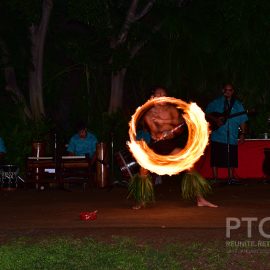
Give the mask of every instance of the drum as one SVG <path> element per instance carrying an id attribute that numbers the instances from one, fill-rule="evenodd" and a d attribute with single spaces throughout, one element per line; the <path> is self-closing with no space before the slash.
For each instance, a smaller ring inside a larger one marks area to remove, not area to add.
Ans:
<path id="1" fill-rule="evenodd" d="M 17 188 L 17 184 L 19 169 L 16 165 L 2 165 L 0 170 L 1 174 L 1 189 L 6 190 L 13 190 Z"/>
<path id="2" fill-rule="evenodd" d="M 108 156 L 108 151 L 107 144 L 105 143 L 98 143 L 96 147 L 96 154 L 97 158 L 96 167 L 96 175 L 97 187 L 102 188 L 104 188 L 108 186 L 109 182 L 109 175 Z"/>
<path id="3" fill-rule="evenodd" d="M 45 156 L 46 145 L 45 142 L 32 142 L 32 156 L 38 157 L 42 157 Z"/>
<path id="4" fill-rule="evenodd" d="M 116 160 L 120 168 L 122 175 L 125 179 L 128 179 L 135 175 L 135 174 L 139 172 L 140 165 L 139 167 L 139 165 L 134 158 L 128 149 L 122 151 L 120 151 L 115 154 Z"/>

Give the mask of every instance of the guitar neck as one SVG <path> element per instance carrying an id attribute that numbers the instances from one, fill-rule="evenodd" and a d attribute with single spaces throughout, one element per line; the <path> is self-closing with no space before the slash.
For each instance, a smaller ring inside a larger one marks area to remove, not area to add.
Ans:
<path id="1" fill-rule="evenodd" d="M 183 129 L 185 125 L 185 122 L 183 122 L 171 130 L 164 133 L 164 134 L 161 139 L 160 139 L 156 141 L 161 141 L 174 138 L 175 136 L 180 135 L 183 131 L 185 129 Z"/>
<path id="2" fill-rule="evenodd" d="M 185 122 L 183 122 L 177 126 L 173 129 L 171 131 L 172 134 L 178 134 L 182 133 L 184 125 L 185 125 Z"/>
<path id="3" fill-rule="evenodd" d="M 246 111 L 241 111 L 243 112 L 233 113 L 235 114 L 231 114 L 226 118 L 231 118 L 235 117 L 245 114 L 249 113 Z"/>
<path id="4" fill-rule="evenodd" d="M 207 116 L 206 117 L 208 121 L 209 121 L 211 126 L 211 130 L 215 130 L 217 129 L 226 123 L 228 119 L 230 119 L 244 114 L 249 115 L 247 114 L 256 113 L 251 110 L 252 111 L 243 111 L 236 113 L 235 113 L 228 115 L 224 113 L 216 112 L 211 113 Z M 216 121 L 219 120 L 220 122 Z"/>

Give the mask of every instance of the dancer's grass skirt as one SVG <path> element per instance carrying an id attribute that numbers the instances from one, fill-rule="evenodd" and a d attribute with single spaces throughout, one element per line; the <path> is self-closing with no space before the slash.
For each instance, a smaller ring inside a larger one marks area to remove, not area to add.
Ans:
<path id="1" fill-rule="evenodd" d="M 152 177 L 150 175 L 144 176 L 140 176 L 139 174 L 135 174 L 130 180 L 128 188 L 128 198 L 133 197 L 134 200 L 138 203 L 146 204 L 149 203 L 154 202 L 154 190 L 152 181 Z"/>
<path id="2" fill-rule="evenodd" d="M 182 197 L 185 199 L 192 200 L 196 199 L 196 197 L 200 196 L 204 197 L 209 194 L 212 190 L 210 185 L 207 180 L 194 170 L 190 170 L 192 171 L 187 171 L 184 175 L 182 179 Z"/>

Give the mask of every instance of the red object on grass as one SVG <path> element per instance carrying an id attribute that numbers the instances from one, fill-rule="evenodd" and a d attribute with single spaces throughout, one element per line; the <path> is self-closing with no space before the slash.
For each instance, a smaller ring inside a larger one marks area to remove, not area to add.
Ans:
<path id="1" fill-rule="evenodd" d="M 80 215 L 80 219 L 83 220 L 96 220 L 97 216 L 97 212 L 99 211 L 96 210 L 92 212 L 81 212 Z"/>

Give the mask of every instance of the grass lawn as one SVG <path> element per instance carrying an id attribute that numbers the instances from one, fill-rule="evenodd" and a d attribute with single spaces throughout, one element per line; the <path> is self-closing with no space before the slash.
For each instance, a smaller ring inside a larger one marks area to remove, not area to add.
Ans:
<path id="1" fill-rule="evenodd" d="M 163 246 L 156 246 L 149 244 L 136 243 L 135 239 L 116 237 L 110 243 L 94 240 L 90 238 L 77 239 L 71 238 L 51 238 L 39 240 L 28 238 L 19 238 L 11 242 L 5 243 L 0 246 L 0 270 L 45 269 L 97 269 L 121 269 L 126 270 L 173 269 L 177 270 L 186 269 L 270 269 L 269 256 L 269 252 L 247 248 L 229 247 L 224 243 L 212 241 L 201 243 L 196 242 L 167 244 Z"/>

